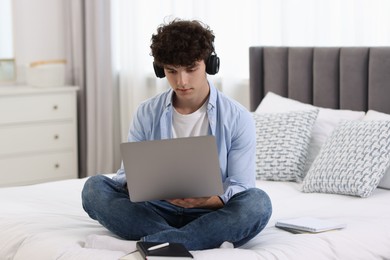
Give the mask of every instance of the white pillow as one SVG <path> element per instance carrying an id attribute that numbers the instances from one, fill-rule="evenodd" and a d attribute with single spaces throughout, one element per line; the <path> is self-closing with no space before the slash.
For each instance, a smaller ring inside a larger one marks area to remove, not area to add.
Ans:
<path id="1" fill-rule="evenodd" d="M 281 113 L 261 114 L 253 113 L 256 129 L 256 171 L 257 179 L 265 180 L 284 181 L 294 181 L 301 182 L 304 177 L 304 172 L 308 149 L 310 141 L 312 129 L 318 113 L 318 109 L 314 109 L 307 111 L 296 111 L 285 113 Z"/>
<path id="2" fill-rule="evenodd" d="M 322 148 L 319 154 L 313 163 L 303 182 L 302 189 L 305 192 L 314 192 L 331 193 L 366 197 L 370 196 L 372 192 L 378 185 L 383 176 L 390 165 L 390 121 L 345 121 L 337 127 Z"/>
<path id="3" fill-rule="evenodd" d="M 376 110 L 369 110 L 366 114 L 363 119 L 364 121 L 381 120 L 390 121 L 390 115 L 388 114 L 383 113 L 375 111 Z M 390 167 L 389 167 L 380 182 L 378 186 L 380 188 L 390 189 Z"/>
<path id="4" fill-rule="evenodd" d="M 308 155 L 304 172 L 306 174 L 319 152 L 324 143 L 338 124 L 343 120 L 359 120 L 364 117 L 365 113 L 361 111 L 343 110 L 324 108 L 318 107 L 291 99 L 283 97 L 272 92 L 268 92 L 259 105 L 255 112 L 260 114 L 267 113 L 280 113 L 292 111 L 297 111 L 319 109 L 319 112 L 315 123 L 313 127 L 312 134 L 308 151 Z"/>

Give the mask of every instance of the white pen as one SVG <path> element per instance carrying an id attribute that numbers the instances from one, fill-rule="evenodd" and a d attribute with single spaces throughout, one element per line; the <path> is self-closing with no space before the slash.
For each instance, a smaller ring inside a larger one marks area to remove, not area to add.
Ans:
<path id="1" fill-rule="evenodd" d="M 159 249 L 165 247 L 169 246 L 169 243 L 167 242 L 165 243 L 159 244 L 151 247 L 147 249 L 149 250 L 147 251 L 151 251 Z"/>

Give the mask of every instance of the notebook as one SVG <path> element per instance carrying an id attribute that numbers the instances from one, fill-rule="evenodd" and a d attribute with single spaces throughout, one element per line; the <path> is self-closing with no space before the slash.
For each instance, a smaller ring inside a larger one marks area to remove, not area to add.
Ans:
<path id="1" fill-rule="evenodd" d="M 144 242 L 138 241 L 136 245 L 140 253 L 144 258 L 145 259 L 192 259 L 193 255 L 185 248 L 183 244 L 177 243 L 165 243 L 168 244 L 168 245 L 158 249 L 150 250 L 155 246 L 161 244 L 161 243 L 148 242 Z"/>
<path id="2" fill-rule="evenodd" d="M 147 141 L 122 143 L 120 147 L 131 201 L 135 202 L 181 198 L 204 197 L 224 194 L 215 136 L 200 136 L 198 137 L 193 137 Z"/>
<path id="3" fill-rule="evenodd" d="M 179 260 L 186 260 L 194 258 L 192 254 L 187 250 L 183 244 L 177 243 L 164 243 L 148 242 L 138 241 L 136 245 L 137 250 L 129 253 L 119 258 L 119 260 L 145 260 L 143 259 L 166 260 L 170 259 Z M 156 246 L 159 247 L 160 248 L 156 249 L 152 248 Z"/>
<path id="4" fill-rule="evenodd" d="M 305 232 L 312 233 L 316 233 L 345 228 L 347 224 L 331 220 L 328 220 L 311 217 L 300 217 L 296 218 L 278 220 L 275 225 L 275 226 L 279 228 L 284 229 L 293 233 L 301 233 Z"/>

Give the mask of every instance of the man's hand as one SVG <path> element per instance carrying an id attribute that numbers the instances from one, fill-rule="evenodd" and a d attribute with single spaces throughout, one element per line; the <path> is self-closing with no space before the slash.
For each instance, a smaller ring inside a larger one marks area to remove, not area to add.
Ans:
<path id="1" fill-rule="evenodd" d="M 217 196 L 213 196 L 211 197 L 190 198 L 180 199 L 176 199 L 166 200 L 169 202 L 174 205 L 185 208 L 202 208 L 217 209 L 222 208 L 224 204 L 223 203 L 221 199 Z"/>

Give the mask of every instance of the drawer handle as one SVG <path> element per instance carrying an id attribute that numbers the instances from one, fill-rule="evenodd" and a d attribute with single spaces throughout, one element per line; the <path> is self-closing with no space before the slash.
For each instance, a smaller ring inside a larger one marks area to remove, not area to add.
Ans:
<path id="1" fill-rule="evenodd" d="M 53 108 L 53 110 L 58 110 L 58 105 L 54 105 Z"/>
<path id="2" fill-rule="evenodd" d="M 59 139 L 59 135 L 57 133 L 55 136 L 54 134 L 54 139 L 57 140 Z"/>
<path id="3" fill-rule="evenodd" d="M 58 163 L 57 163 L 53 166 L 57 169 L 60 168 L 60 164 Z"/>

